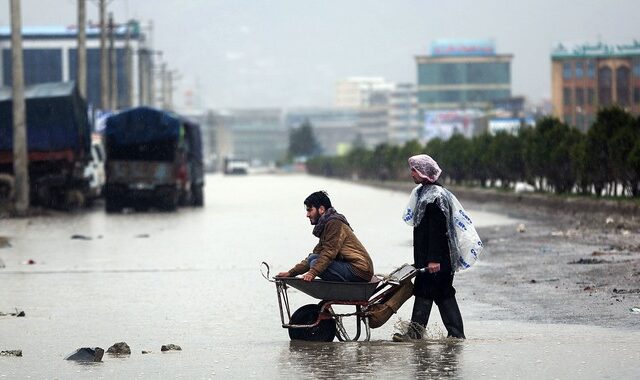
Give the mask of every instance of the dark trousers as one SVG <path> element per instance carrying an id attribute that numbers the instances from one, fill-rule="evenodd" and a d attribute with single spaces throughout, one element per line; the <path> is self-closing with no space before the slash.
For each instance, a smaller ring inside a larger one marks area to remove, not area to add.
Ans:
<path id="1" fill-rule="evenodd" d="M 434 274 L 419 274 L 416 278 L 414 290 L 415 299 L 412 317 L 412 322 L 416 323 L 424 327 L 427 325 L 433 303 L 435 302 L 438 307 L 443 323 L 450 337 L 465 338 L 462 317 L 455 296 L 455 290 L 452 285 L 453 281 L 453 274 L 439 272 Z"/>

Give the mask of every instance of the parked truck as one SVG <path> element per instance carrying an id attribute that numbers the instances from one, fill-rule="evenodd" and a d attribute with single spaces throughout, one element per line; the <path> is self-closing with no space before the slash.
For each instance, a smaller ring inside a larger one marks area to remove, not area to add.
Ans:
<path id="1" fill-rule="evenodd" d="M 138 107 L 123 111 L 108 118 L 106 122 L 105 139 L 107 161 L 106 166 L 105 207 L 107 212 L 118 212 L 125 208 L 140 210 L 154 207 L 172 212 L 179 205 L 190 205 L 200 206 L 204 205 L 202 159 L 199 125 L 187 121 L 175 114 L 148 107 Z"/>
<path id="2" fill-rule="evenodd" d="M 28 167 L 30 183 L 30 196 L 33 204 L 38 204 L 48 207 L 69 209 L 84 205 L 90 194 L 89 179 L 85 174 L 87 166 L 91 165 L 91 126 L 89 122 L 86 102 L 80 95 L 77 87 L 74 82 L 57 82 L 26 86 L 25 90 Z M 0 89 L 0 174 L 13 177 L 13 118 L 12 89 L 4 87 Z"/>

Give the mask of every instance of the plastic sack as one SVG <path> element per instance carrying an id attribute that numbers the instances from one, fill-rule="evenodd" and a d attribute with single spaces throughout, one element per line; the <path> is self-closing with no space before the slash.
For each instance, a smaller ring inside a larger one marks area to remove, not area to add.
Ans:
<path id="1" fill-rule="evenodd" d="M 450 193 L 450 204 L 452 220 L 449 222 L 454 224 L 455 242 L 457 246 L 458 255 L 456 264 L 452 262 L 456 271 L 469 268 L 477 261 L 484 248 L 483 244 L 474 226 L 471 218 L 465 211 L 461 204 L 454 195 Z"/>

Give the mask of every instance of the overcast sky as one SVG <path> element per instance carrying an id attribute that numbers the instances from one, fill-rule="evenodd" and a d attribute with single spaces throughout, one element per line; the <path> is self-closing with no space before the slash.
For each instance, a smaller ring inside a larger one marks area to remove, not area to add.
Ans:
<path id="1" fill-rule="evenodd" d="M 533 103 L 550 97 L 550 48 L 556 41 L 621 43 L 640 39 L 640 0 L 454 0 L 446 1 L 412 0 L 111 0 L 109 7 L 118 22 L 131 18 L 154 23 L 153 42 L 156 49 L 162 50 L 169 67 L 176 69 L 181 76 L 175 98 L 180 106 L 184 93 L 190 90 L 199 93 L 202 104 L 210 108 L 236 107 L 325 106 L 332 105 L 336 81 L 349 76 L 381 76 L 396 82 L 416 82 L 415 56 L 428 54 L 431 42 L 441 38 L 494 39 L 498 53 L 513 53 L 512 76 L 512 94 L 525 96 Z M 76 23 L 76 0 L 22 0 L 23 26 L 67 25 Z M 9 26 L 9 0 L 0 0 L 0 26 Z M 97 1 L 88 0 L 88 19 L 98 21 Z"/>

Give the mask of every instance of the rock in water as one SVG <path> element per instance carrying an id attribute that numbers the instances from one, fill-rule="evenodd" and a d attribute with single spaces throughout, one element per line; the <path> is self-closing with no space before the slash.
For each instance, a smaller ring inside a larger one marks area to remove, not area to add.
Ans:
<path id="1" fill-rule="evenodd" d="M 128 355 L 132 354 L 130 348 L 126 342 L 118 342 L 120 343 L 115 343 L 115 344 L 108 348 L 107 353 L 117 355 Z"/>
<path id="2" fill-rule="evenodd" d="M 104 352 L 103 348 L 97 347 L 93 348 L 83 347 L 85 348 L 80 348 L 66 357 L 65 360 L 77 361 L 90 362 L 101 362 Z"/>
<path id="3" fill-rule="evenodd" d="M 161 347 L 161 351 L 165 351 L 176 350 L 182 350 L 180 346 L 173 344 L 167 344 L 169 345 L 164 345 Z"/>

